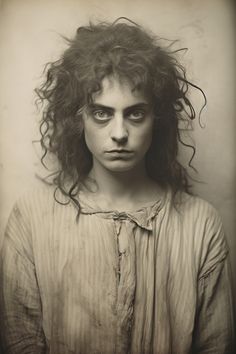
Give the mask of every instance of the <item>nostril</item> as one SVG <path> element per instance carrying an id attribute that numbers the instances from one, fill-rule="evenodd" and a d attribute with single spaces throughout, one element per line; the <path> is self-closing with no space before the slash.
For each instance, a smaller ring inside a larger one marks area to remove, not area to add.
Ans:
<path id="1" fill-rule="evenodd" d="M 117 137 L 119 136 L 112 136 L 112 140 L 117 142 L 121 144 L 122 144 L 126 143 L 128 139 L 128 135 L 125 135 L 121 136 Z"/>
<path id="2" fill-rule="evenodd" d="M 111 137 L 113 140 L 120 141 L 124 142 L 127 141 L 128 137 L 128 132 L 125 130 L 117 130 L 116 132 L 115 130 L 113 134 L 111 134 Z"/>
<path id="3" fill-rule="evenodd" d="M 117 129 L 116 131 L 115 129 L 111 135 L 111 137 L 113 140 L 120 141 L 126 141 L 128 138 L 128 134 L 127 130 L 123 129 Z"/>

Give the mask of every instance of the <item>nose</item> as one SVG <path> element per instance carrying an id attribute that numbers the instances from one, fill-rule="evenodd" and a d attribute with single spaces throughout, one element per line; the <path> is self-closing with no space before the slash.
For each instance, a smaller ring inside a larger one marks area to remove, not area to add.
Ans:
<path id="1" fill-rule="evenodd" d="M 114 117 L 112 126 L 111 127 L 111 139 L 116 142 L 120 144 L 124 144 L 127 142 L 128 138 L 128 132 L 124 119 L 124 117 L 120 116 L 116 116 L 118 117 Z"/>

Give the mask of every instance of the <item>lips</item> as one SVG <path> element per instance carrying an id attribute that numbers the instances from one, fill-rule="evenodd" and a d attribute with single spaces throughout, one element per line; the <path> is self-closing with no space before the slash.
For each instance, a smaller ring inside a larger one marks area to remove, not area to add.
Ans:
<path id="1" fill-rule="evenodd" d="M 129 150 L 123 149 L 112 149 L 114 150 L 109 150 L 105 152 L 108 153 L 121 153 L 119 154 L 124 153 L 130 153 L 134 152 Z"/>
<path id="2" fill-rule="evenodd" d="M 133 157 L 134 153 L 133 151 L 125 149 L 111 149 L 113 150 L 108 150 L 105 152 L 108 159 L 115 160 L 129 160 Z"/>

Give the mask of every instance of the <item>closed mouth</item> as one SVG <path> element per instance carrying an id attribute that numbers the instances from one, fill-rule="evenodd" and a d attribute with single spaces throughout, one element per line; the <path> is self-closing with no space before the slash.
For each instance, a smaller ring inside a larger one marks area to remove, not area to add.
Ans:
<path id="1" fill-rule="evenodd" d="M 105 151 L 108 153 L 132 153 L 132 151 L 124 149 L 112 149 L 114 150 Z"/>

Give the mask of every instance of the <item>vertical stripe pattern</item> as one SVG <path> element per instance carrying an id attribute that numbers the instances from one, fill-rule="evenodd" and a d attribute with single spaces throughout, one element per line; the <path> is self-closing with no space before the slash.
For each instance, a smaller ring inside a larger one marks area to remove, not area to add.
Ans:
<path id="1" fill-rule="evenodd" d="M 103 211 L 80 197 L 81 211 L 78 221 L 76 221 L 77 207 L 71 202 L 66 205 L 59 204 L 54 200 L 52 187 L 43 187 L 25 195 L 16 203 L 9 219 L 1 255 L 1 314 L 4 325 L 2 335 L 6 353 L 95 354 L 186 354 L 193 350 L 218 354 L 231 352 L 233 332 L 232 303 L 228 265 L 228 251 L 220 219 L 214 208 L 206 202 L 196 197 L 183 195 L 181 203 L 176 208 L 171 205 L 171 195 L 169 191 L 164 198 L 133 212 Z"/>

